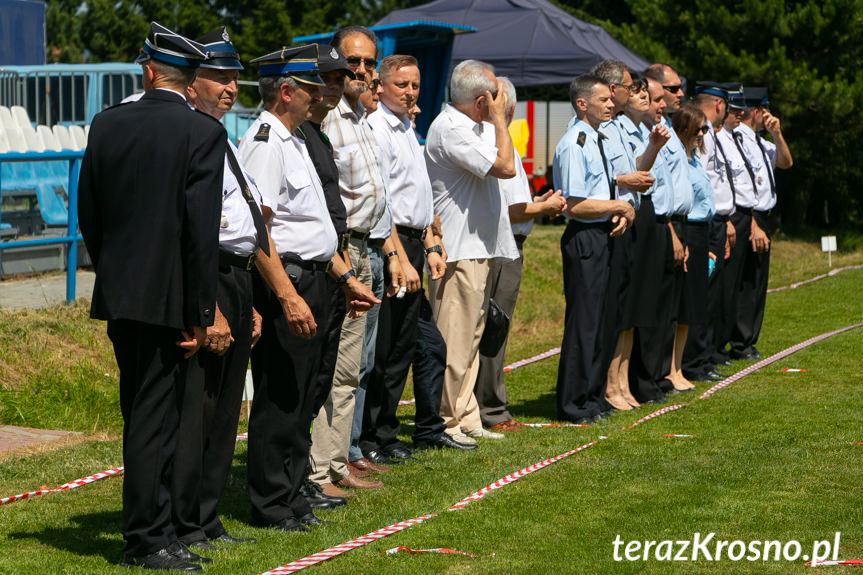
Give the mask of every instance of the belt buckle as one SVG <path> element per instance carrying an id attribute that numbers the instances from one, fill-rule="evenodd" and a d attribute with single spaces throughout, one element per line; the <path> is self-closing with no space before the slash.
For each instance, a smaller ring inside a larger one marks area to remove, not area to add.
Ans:
<path id="1" fill-rule="evenodd" d="M 427 228 L 423 228 L 421 231 L 420 236 L 420 240 L 425 240 L 427 236 Z"/>
<path id="2" fill-rule="evenodd" d="M 332 261 L 330 260 L 328 260 L 325 265 L 324 267 L 324 271 L 325 273 L 329 273 L 331 271 L 332 267 Z"/>
<path id="3" fill-rule="evenodd" d="M 254 263 L 256 259 L 256 255 L 257 254 L 253 253 L 248 256 L 246 263 L 245 268 L 246 271 L 250 271 L 254 265 Z"/>

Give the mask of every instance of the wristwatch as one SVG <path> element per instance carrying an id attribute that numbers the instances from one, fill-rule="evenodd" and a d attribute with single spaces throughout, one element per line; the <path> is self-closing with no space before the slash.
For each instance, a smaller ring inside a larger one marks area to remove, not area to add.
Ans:
<path id="1" fill-rule="evenodd" d="M 355 270 L 351 269 L 338 278 L 337 283 L 338 286 L 342 286 L 346 284 L 349 279 L 356 276 Z"/>
<path id="2" fill-rule="evenodd" d="M 438 253 L 436 254 L 442 255 L 442 249 L 440 245 L 434 245 L 425 249 L 425 254 L 428 255 L 431 253 Z"/>

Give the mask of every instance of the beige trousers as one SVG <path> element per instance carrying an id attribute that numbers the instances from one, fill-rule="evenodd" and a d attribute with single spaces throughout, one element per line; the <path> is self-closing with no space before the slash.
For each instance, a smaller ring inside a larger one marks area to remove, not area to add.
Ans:
<path id="1" fill-rule="evenodd" d="M 440 412 L 446 427 L 445 431 L 450 434 L 465 433 L 481 427 L 479 409 L 473 393 L 479 365 L 478 347 L 484 327 L 488 300 L 490 259 L 464 260 L 448 263 L 444 277 L 429 284 L 430 301 L 435 321 L 447 346 L 447 362 L 444 380 Z"/>
<path id="2" fill-rule="evenodd" d="M 364 314 L 358 318 L 345 317 L 342 326 L 337 359 L 331 391 L 326 402 L 319 411 L 313 423 L 311 438 L 312 442 L 310 456 L 312 470 L 311 479 L 320 484 L 337 481 L 349 474 L 347 466 L 354 407 L 355 393 L 358 386 L 366 319 Z M 368 254 L 364 243 L 352 238 L 348 248 L 348 254 L 359 281 L 371 289 L 372 277 Z"/>

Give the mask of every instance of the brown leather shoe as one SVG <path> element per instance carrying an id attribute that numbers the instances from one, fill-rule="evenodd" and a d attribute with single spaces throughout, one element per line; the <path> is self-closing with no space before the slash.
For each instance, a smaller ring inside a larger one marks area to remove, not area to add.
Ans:
<path id="1" fill-rule="evenodd" d="M 499 432 L 521 432 L 522 424 L 515 419 L 511 419 L 504 422 L 499 423 L 494 425 L 489 428 L 490 431 Z"/>
<path id="2" fill-rule="evenodd" d="M 368 489 L 374 489 L 383 487 L 383 483 L 379 481 L 366 481 L 350 475 L 349 475 L 337 481 L 336 484 L 341 487 Z"/>
<path id="3" fill-rule="evenodd" d="M 357 467 L 351 462 L 347 463 L 347 467 L 350 473 L 350 475 L 354 476 L 358 478 L 369 478 L 369 473 Z"/>
<path id="4" fill-rule="evenodd" d="M 349 463 L 359 470 L 366 472 L 389 472 L 391 469 L 388 467 L 383 466 L 374 464 L 366 458 L 362 458 Z"/>
<path id="5" fill-rule="evenodd" d="M 356 496 L 356 494 L 342 490 L 332 483 L 327 482 L 320 485 L 322 493 L 329 497 L 341 497 L 343 498 Z"/>

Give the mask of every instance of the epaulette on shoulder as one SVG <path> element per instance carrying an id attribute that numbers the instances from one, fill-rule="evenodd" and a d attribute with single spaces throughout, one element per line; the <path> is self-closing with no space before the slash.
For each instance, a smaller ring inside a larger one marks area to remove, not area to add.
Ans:
<path id="1" fill-rule="evenodd" d="M 577 139 L 577 142 L 580 147 L 583 147 L 586 141 L 586 133 L 584 132 L 580 132 Z"/>
<path id="2" fill-rule="evenodd" d="M 268 142 L 270 131 L 271 126 L 267 123 L 262 123 L 258 131 L 254 137 L 254 141 Z"/>

